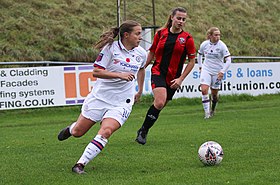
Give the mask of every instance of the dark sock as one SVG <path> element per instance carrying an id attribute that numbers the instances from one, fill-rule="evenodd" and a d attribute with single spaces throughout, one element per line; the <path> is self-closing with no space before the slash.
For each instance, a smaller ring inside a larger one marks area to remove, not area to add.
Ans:
<path id="1" fill-rule="evenodd" d="M 215 110 L 218 100 L 217 96 L 213 96 L 212 99 L 212 105 L 211 110 L 214 111 L 215 111 Z"/>
<path id="2" fill-rule="evenodd" d="M 153 126 L 155 122 L 158 118 L 159 114 L 161 110 L 156 109 L 153 104 L 149 109 L 146 115 L 146 117 L 142 126 L 141 129 L 147 131 Z"/>

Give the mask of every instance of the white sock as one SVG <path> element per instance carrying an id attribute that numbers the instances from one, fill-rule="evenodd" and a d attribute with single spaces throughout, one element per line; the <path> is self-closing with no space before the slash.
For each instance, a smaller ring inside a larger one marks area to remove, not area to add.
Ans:
<path id="1" fill-rule="evenodd" d="M 84 152 L 81 157 L 78 161 L 77 163 L 80 163 L 84 165 L 84 166 L 86 165 L 98 155 L 102 150 L 105 146 L 107 144 L 108 140 L 104 138 L 104 137 L 100 135 L 96 135 L 96 136 L 87 146 L 84 151 Z"/>
<path id="2" fill-rule="evenodd" d="M 210 100 L 208 95 L 202 95 L 202 102 L 205 114 L 208 114 L 206 115 L 210 114 Z"/>
<path id="3" fill-rule="evenodd" d="M 72 130 L 73 128 L 76 124 L 76 122 L 75 122 L 71 124 L 69 130 L 69 131 L 72 136 Z"/>

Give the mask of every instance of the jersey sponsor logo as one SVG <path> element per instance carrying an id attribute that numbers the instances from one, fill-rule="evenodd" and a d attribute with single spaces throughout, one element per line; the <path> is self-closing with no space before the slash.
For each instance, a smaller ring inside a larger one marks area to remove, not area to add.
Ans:
<path id="1" fill-rule="evenodd" d="M 120 64 L 120 66 L 130 68 L 132 72 L 133 71 L 138 71 L 138 66 L 136 65 L 128 64 L 130 63 L 126 62 L 116 59 L 115 58 L 113 64 Z"/>
<path id="2" fill-rule="evenodd" d="M 181 37 L 179 39 L 180 44 L 184 44 L 186 42 L 185 38 Z"/>
<path id="3" fill-rule="evenodd" d="M 103 53 L 99 53 L 98 57 L 96 58 L 96 62 L 98 62 L 102 60 L 104 54 Z"/>
<path id="4" fill-rule="evenodd" d="M 138 66 L 136 65 L 132 65 L 127 63 L 121 62 L 120 61 L 120 65 L 124 67 L 127 67 L 133 69 L 138 69 Z"/>
<path id="5" fill-rule="evenodd" d="M 126 62 L 130 63 L 128 62 L 130 62 L 130 58 L 126 58 Z"/>
<path id="6" fill-rule="evenodd" d="M 116 59 L 115 58 L 113 63 L 116 64 L 117 64 L 121 61 L 117 59 Z"/>

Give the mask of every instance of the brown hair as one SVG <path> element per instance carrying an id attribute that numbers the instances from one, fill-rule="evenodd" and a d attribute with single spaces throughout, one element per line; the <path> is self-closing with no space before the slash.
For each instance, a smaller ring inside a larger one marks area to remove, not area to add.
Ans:
<path id="1" fill-rule="evenodd" d="M 207 40 L 211 38 L 210 37 L 214 32 L 215 31 L 219 31 L 219 28 L 215 27 L 211 27 L 211 28 L 207 30 L 206 34 L 206 38 Z"/>
<path id="2" fill-rule="evenodd" d="M 130 33 L 132 32 L 134 27 L 137 26 L 141 26 L 138 22 L 131 20 L 127 20 L 121 24 L 119 28 L 117 27 L 112 28 L 109 30 L 103 33 L 100 37 L 100 38 L 94 46 L 94 48 L 101 50 L 106 44 L 112 44 L 116 36 L 119 35 L 121 39 L 122 39 L 125 32 Z"/>
<path id="3" fill-rule="evenodd" d="M 166 22 L 164 26 L 161 28 L 160 29 L 166 28 L 170 28 L 172 26 L 172 22 L 171 17 L 175 15 L 177 12 L 177 11 L 185 13 L 187 13 L 186 9 L 182 7 L 177 7 L 173 9 L 172 9 L 171 13 L 170 13 Z"/>

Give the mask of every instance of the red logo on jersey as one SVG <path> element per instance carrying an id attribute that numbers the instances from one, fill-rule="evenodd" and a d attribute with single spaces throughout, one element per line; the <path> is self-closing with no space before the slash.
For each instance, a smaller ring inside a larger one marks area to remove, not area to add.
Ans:
<path id="1" fill-rule="evenodd" d="M 130 63 L 128 62 L 130 62 L 130 58 L 126 58 L 126 62 Z"/>
<path id="2" fill-rule="evenodd" d="M 117 59 L 116 59 L 115 58 L 113 63 L 116 64 L 117 64 L 121 61 Z"/>

